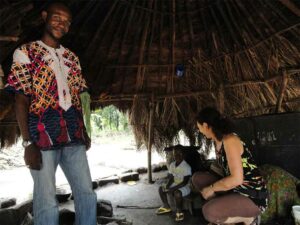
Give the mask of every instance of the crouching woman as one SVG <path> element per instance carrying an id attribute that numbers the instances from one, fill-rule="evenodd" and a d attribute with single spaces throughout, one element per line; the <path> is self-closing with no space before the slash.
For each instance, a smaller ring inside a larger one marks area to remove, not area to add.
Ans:
<path id="1" fill-rule="evenodd" d="M 208 172 L 198 172 L 193 175 L 192 180 L 194 186 L 201 194 L 206 201 L 202 208 L 203 214 L 206 220 L 212 223 L 221 224 L 235 223 L 254 224 L 259 215 L 266 209 L 268 195 L 265 183 L 249 150 L 237 135 L 233 132 L 233 128 L 230 121 L 222 117 L 220 113 L 215 108 L 205 108 L 197 115 L 197 126 L 200 132 L 207 138 L 213 140 L 216 152 L 217 160 L 223 171 L 224 175 L 221 179 L 215 175 Z"/>

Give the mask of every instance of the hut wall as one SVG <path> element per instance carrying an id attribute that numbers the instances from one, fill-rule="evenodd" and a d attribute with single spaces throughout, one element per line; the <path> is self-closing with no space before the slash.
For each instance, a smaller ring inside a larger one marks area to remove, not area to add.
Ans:
<path id="1" fill-rule="evenodd" d="M 253 154 L 259 165 L 266 164 L 271 164 L 279 166 L 298 178 L 300 178 L 299 160 L 300 156 L 300 113 L 286 113 L 282 114 L 267 115 L 238 119 L 236 122 L 237 126 L 237 130 L 241 137 L 253 150 Z"/>

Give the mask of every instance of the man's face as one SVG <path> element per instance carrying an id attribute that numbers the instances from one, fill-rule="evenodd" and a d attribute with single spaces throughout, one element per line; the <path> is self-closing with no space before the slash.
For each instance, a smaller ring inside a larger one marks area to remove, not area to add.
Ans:
<path id="1" fill-rule="evenodd" d="M 64 35 L 68 33 L 71 22 L 72 17 L 69 11 L 62 7 L 56 6 L 49 8 L 48 12 L 43 11 L 43 17 L 46 23 L 45 32 L 46 32 L 53 38 L 57 40 L 60 40 Z"/>

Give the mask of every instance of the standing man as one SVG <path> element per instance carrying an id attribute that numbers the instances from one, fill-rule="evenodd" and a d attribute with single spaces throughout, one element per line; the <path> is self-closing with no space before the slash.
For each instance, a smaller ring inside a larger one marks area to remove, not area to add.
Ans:
<path id="1" fill-rule="evenodd" d="M 22 144 L 25 149 L 24 158 L 26 164 L 29 168 L 34 182 L 33 205 L 35 225 L 58 225 L 58 208 L 56 197 L 55 172 L 59 163 L 69 182 L 74 195 L 76 216 L 76 225 L 96 225 L 96 195 L 92 189 L 92 182 L 86 154 L 86 150 L 90 148 L 90 141 L 84 126 L 80 98 L 80 94 L 87 89 L 86 83 L 82 76 L 78 58 L 74 53 L 60 45 L 61 38 L 68 33 L 72 18 L 70 10 L 63 3 L 53 3 L 41 14 L 45 24 L 45 28 L 41 40 L 28 43 L 23 45 L 14 52 L 13 62 L 6 89 L 15 92 L 16 115 L 23 140 Z"/>

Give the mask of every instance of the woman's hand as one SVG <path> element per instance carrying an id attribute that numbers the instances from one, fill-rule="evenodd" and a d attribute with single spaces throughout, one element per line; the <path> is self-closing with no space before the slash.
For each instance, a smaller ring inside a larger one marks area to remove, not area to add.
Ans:
<path id="1" fill-rule="evenodd" d="M 209 199 L 215 196 L 215 193 L 212 187 L 210 186 L 204 188 L 200 191 L 204 199 L 208 200 Z"/>

